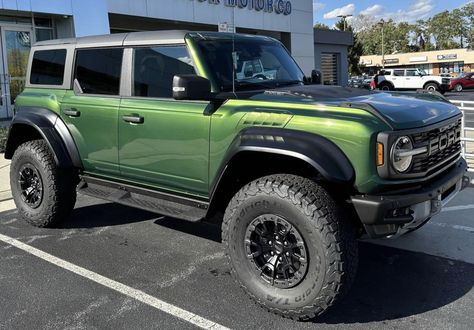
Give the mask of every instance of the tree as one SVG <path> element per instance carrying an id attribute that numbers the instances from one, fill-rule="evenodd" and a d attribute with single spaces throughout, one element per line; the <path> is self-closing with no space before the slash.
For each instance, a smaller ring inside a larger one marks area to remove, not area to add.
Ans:
<path id="1" fill-rule="evenodd" d="M 437 14 L 432 17 L 427 21 L 428 31 L 435 43 L 435 47 L 437 50 L 458 48 L 460 47 L 459 36 L 460 38 L 459 32 L 461 28 L 462 24 L 460 16 L 448 11 L 444 11 Z"/>
<path id="2" fill-rule="evenodd" d="M 470 3 L 462 7 L 460 11 L 464 22 L 464 32 L 466 41 L 469 47 L 469 48 L 474 49 L 474 3 Z"/>
<path id="3" fill-rule="evenodd" d="M 330 30 L 330 27 L 328 25 L 318 22 L 317 21 L 314 25 L 314 28 L 318 29 L 329 30 Z"/>
<path id="4" fill-rule="evenodd" d="M 358 41 L 357 35 L 353 33 L 353 29 L 346 21 L 345 31 L 353 34 L 353 45 L 348 47 L 348 61 L 349 71 L 351 75 L 359 75 L 363 72 L 360 67 L 360 58 L 363 53 L 363 47 L 359 40 Z M 338 30 L 344 31 L 344 19 L 339 20 L 335 25 Z"/>

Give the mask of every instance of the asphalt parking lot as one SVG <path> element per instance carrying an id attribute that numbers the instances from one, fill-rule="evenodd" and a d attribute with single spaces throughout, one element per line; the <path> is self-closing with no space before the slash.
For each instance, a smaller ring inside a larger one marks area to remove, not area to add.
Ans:
<path id="1" fill-rule="evenodd" d="M 468 188 L 449 204 L 446 210 L 419 231 L 393 241 L 360 242 L 360 265 L 357 279 L 349 296 L 337 307 L 318 320 L 308 323 L 300 323 L 280 318 L 255 307 L 230 277 L 220 240 L 220 228 L 206 223 L 190 223 L 153 214 L 79 195 L 77 206 L 68 221 L 60 228 L 42 229 L 32 227 L 19 220 L 11 199 L 0 203 L 0 329 L 178 329 L 195 328 L 197 323 L 212 328 L 225 327 L 239 329 L 286 329 L 291 328 L 314 329 L 396 329 L 470 329 L 474 323 L 474 188 Z M 5 237 L 14 239 L 24 245 L 21 249 L 5 242 Z M 193 313 L 180 318 L 184 313 Z M 163 312 L 167 308 L 172 314 Z"/>

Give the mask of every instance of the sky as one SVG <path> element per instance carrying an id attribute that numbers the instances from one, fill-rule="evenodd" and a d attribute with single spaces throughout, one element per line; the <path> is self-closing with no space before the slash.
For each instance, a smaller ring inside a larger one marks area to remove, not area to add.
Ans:
<path id="1" fill-rule="evenodd" d="M 450 10 L 461 7 L 466 4 L 474 1 L 474 0 L 351 0 L 333 0 L 329 1 L 323 0 L 313 0 L 314 21 L 322 23 L 331 26 L 338 20 L 337 16 L 350 14 L 355 15 L 363 14 L 378 19 L 387 19 L 391 18 L 397 21 L 403 21 L 414 22 L 418 19 L 425 19 L 445 10 Z"/>

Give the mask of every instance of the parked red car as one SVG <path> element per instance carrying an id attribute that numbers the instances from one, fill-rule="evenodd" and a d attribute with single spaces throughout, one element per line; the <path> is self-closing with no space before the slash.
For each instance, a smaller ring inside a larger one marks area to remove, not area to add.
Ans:
<path id="1" fill-rule="evenodd" d="M 466 73 L 463 73 L 459 76 L 455 78 L 451 79 L 450 84 L 449 90 L 456 90 L 454 91 L 459 92 L 465 89 L 474 88 L 474 73 L 464 72 Z"/>

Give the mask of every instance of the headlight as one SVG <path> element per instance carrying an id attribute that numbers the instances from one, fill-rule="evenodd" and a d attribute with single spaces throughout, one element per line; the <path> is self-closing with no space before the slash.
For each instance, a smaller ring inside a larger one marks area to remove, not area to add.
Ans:
<path id="1" fill-rule="evenodd" d="M 395 170 L 400 173 L 406 172 L 409 168 L 412 162 L 413 156 L 413 144 L 410 138 L 406 136 L 403 136 L 398 138 L 395 142 L 392 147 L 391 157 L 392 165 Z"/>

